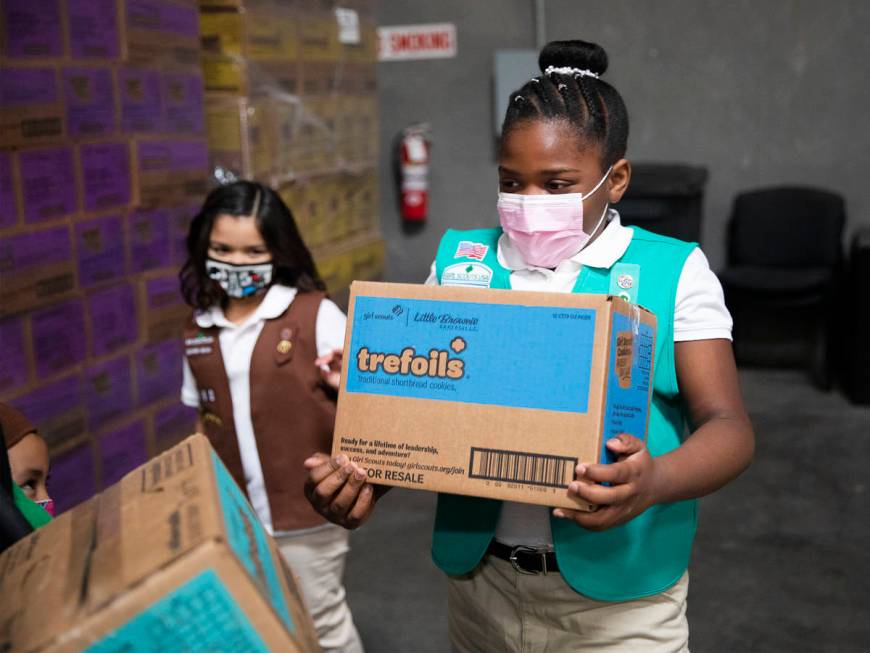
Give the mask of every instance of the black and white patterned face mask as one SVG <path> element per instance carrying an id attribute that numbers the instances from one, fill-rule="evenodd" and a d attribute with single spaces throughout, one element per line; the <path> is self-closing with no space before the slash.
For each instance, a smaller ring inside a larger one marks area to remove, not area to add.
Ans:
<path id="1" fill-rule="evenodd" d="M 208 258 L 206 262 L 206 270 L 208 275 L 213 281 L 217 282 L 230 298 L 243 298 L 252 296 L 267 288 L 271 283 L 273 272 L 273 263 L 269 262 L 254 264 L 236 265 Z"/>

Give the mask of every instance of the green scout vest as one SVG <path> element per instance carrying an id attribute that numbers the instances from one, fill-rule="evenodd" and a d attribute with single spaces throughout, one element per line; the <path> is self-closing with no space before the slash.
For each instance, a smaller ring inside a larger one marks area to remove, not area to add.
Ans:
<path id="1" fill-rule="evenodd" d="M 601 532 L 591 532 L 570 521 L 551 517 L 552 536 L 561 573 L 571 588 L 596 600 L 621 601 L 657 594 L 674 584 L 687 569 L 697 521 L 697 501 L 691 500 L 653 506 L 626 524 Z M 633 228 L 634 235 L 626 252 L 611 270 L 583 266 L 572 292 L 607 294 L 610 289 L 610 273 L 622 264 L 640 265 L 637 303 L 654 312 L 658 319 L 653 388 L 647 443 L 651 456 L 659 456 L 678 447 L 685 435 L 685 421 L 676 375 L 674 356 L 673 321 L 677 284 L 686 258 L 696 245 Z M 458 575 L 472 571 L 481 561 L 494 534 L 501 507 L 500 501 L 439 493 L 431 554 L 436 565 L 448 574 Z M 499 228 L 464 231 L 448 230 L 443 237 L 435 260 L 439 283 L 510 289 L 510 272 L 497 261 L 497 244 L 502 232 Z"/>

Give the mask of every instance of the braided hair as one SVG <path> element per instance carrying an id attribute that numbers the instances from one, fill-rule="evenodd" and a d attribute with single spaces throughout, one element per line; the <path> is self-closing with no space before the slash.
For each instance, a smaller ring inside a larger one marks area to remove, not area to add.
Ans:
<path id="1" fill-rule="evenodd" d="M 610 84 L 596 77 L 606 71 L 608 64 L 607 54 L 599 45 L 579 40 L 549 42 L 539 54 L 539 65 L 542 75 L 533 78 L 518 90 L 511 94 L 502 129 L 502 140 L 516 127 L 526 122 L 537 120 L 565 122 L 573 129 L 582 143 L 596 144 L 601 148 L 603 168 L 609 167 L 625 156 L 629 127 L 627 109 L 621 96 Z"/>

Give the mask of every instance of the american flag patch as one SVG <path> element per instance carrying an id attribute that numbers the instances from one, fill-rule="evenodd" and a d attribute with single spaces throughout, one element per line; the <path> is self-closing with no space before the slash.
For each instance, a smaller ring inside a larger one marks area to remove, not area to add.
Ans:
<path id="1" fill-rule="evenodd" d="M 470 241 L 460 241 L 457 248 L 454 258 L 465 257 L 481 261 L 485 256 L 490 246 Z"/>

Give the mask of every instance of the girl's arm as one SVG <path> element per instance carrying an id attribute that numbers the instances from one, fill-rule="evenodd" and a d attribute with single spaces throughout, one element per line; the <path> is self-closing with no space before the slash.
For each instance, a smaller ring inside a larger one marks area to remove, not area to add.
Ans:
<path id="1" fill-rule="evenodd" d="M 624 523 L 654 504 L 696 498 L 713 492 L 732 480 L 749 466 L 754 452 L 754 434 L 742 401 L 731 344 L 727 339 L 675 342 L 676 373 L 692 433 L 679 448 L 653 459 L 642 441 L 629 435 L 622 435 L 609 441 L 607 447 L 619 455 L 618 461 L 610 465 L 577 465 L 577 479 L 569 487 L 569 494 L 599 506 L 593 513 L 559 509 L 553 511 L 556 516 L 568 518 L 591 530 L 602 530 Z M 610 482 L 611 486 L 601 486 L 601 482 Z"/>

